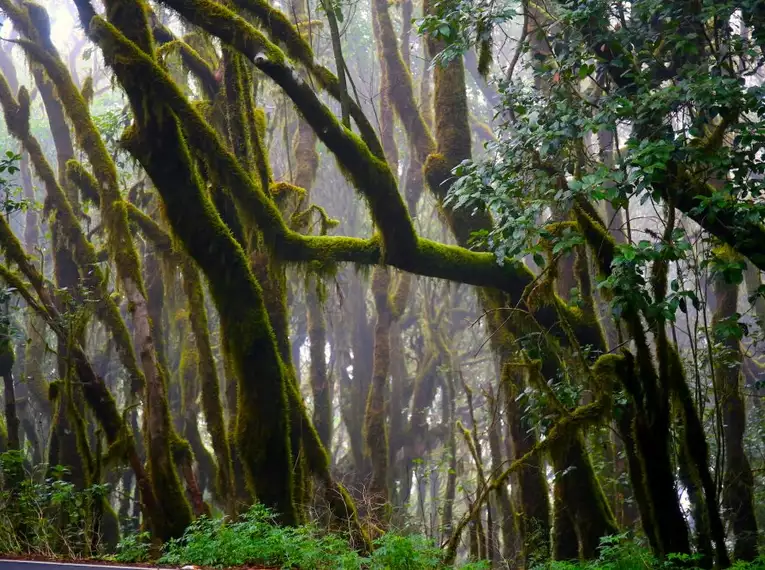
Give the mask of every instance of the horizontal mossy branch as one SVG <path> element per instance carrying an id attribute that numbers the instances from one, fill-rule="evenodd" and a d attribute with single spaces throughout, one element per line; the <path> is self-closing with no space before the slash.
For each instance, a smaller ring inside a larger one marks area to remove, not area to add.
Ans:
<path id="1" fill-rule="evenodd" d="M 282 79 L 282 87 L 295 101 L 319 136 L 336 155 L 369 203 L 372 215 L 384 238 L 386 256 L 391 259 L 403 258 L 414 248 L 416 238 L 413 226 L 397 188 L 395 180 L 387 165 L 369 153 L 363 142 L 337 122 L 327 107 L 320 102 L 311 88 L 283 64 L 283 54 L 264 37 L 251 47 L 248 55 L 258 67 Z M 288 231 L 279 210 L 265 194 L 258 181 L 247 174 L 231 152 L 226 149 L 213 129 L 186 99 L 172 80 L 160 67 L 109 23 L 96 16 L 90 24 L 90 35 L 101 47 L 108 58 L 123 58 L 153 80 L 154 88 L 179 117 L 193 147 L 203 155 L 217 175 L 231 191 L 243 207 L 244 214 L 254 216 L 258 226 L 271 244 Z"/>
<path id="2" fill-rule="evenodd" d="M 409 249 L 403 247 L 398 237 L 399 225 L 393 221 L 401 216 L 379 216 L 379 204 L 384 204 L 387 212 L 390 205 L 375 195 L 378 218 L 391 220 L 384 225 L 395 228 L 395 239 L 386 239 L 386 248 L 381 248 L 378 241 L 347 238 L 307 237 L 288 231 L 278 211 L 252 178 L 245 173 L 235 159 L 222 145 L 212 129 L 188 102 L 162 70 L 124 39 L 114 50 L 121 50 L 128 60 L 156 78 L 155 84 L 162 91 L 163 97 L 182 120 L 190 141 L 216 168 L 236 197 L 246 215 L 253 216 L 253 221 L 266 235 L 275 253 L 285 261 L 354 262 L 364 264 L 386 263 L 410 272 L 453 280 L 481 286 L 490 286 L 509 292 L 515 298 L 520 298 L 523 288 L 534 278 L 522 264 L 508 263 L 500 267 L 491 254 L 471 252 L 465 249 L 420 239 Z M 279 73 L 289 73 L 291 85 L 310 93 L 310 100 L 316 100 L 315 95 L 306 84 L 299 82 L 287 68 L 269 62 L 262 65 L 277 67 Z M 554 324 L 555 312 L 543 308 L 536 318 L 544 326 Z M 119 40 L 119 32 L 98 23 L 90 32 L 96 36 L 100 25 L 103 32 Z M 391 190 L 385 196 L 393 194 L 401 208 L 406 209 L 393 181 L 389 181 Z M 367 154 L 367 165 L 378 166 L 390 177 L 390 171 L 384 164 L 374 165 L 375 159 Z M 355 137 L 346 131 L 328 114 L 327 118 L 337 126 L 338 131 L 349 137 Z M 391 254 L 388 243 L 393 243 L 397 249 L 396 254 Z M 379 181 L 377 176 L 367 173 L 364 178 Z M 355 149 L 363 151 L 363 143 L 357 140 Z M 406 212 L 401 212 L 402 216 L 411 224 Z"/>
<path id="3" fill-rule="evenodd" d="M 398 224 L 393 221 L 380 224 L 384 236 L 384 227 L 393 227 L 394 239 L 386 239 L 384 249 L 378 239 L 366 240 L 354 238 L 301 235 L 288 229 L 278 210 L 252 177 L 246 174 L 231 153 L 225 149 L 212 128 L 189 103 L 161 68 L 140 52 L 112 26 L 97 17 L 91 25 L 91 34 L 99 44 L 105 44 L 105 53 L 115 56 L 119 53 L 143 72 L 154 79 L 153 84 L 182 121 L 184 129 L 189 135 L 189 141 L 208 158 L 242 207 L 242 211 L 265 233 L 275 253 L 286 262 L 319 262 L 328 263 L 351 262 L 363 264 L 387 263 L 403 270 L 422 275 L 442 278 L 474 285 L 494 287 L 510 293 L 514 298 L 520 298 L 524 287 L 534 277 L 524 265 L 509 261 L 500 266 L 492 254 L 472 252 L 466 249 L 417 238 L 409 250 L 401 247 Z M 384 220 L 402 218 L 412 225 L 395 185 L 395 181 L 391 180 L 391 192 L 369 198 L 374 201 L 373 212 L 391 207 L 387 200 L 391 193 L 395 194 L 396 209 L 393 214 L 377 217 Z M 390 174 L 388 167 L 367 154 L 365 158 L 372 171 L 364 173 L 364 177 L 371 185 L 380 182 L 374 171 Z M 388 241 L 401 251 L 399 255 L 390 255 Z M 315 100 L 315 95 L 305 83 L 297 88 L 307 90 Z M 361 152 L 364 144 L 356 139 L 357 150 Z M 344 136 L 355 138 L 351 133 L 343 130 Z M 280 72 L 292 73 L 284 68 Z M 399 204 L 403 210 L 397 214 Z"/>
<path id="4" fill-rule="evenodd" d="M 360 265 L 379 265 L 386 264 L 417 275 L 432 277 L 483 287 L 491 287 L 507 292 L 515 299 L 520 299 L 526 282 L 534 277 L 523 264 L 508 260 L 502 265 L 498 264 L 495 256 L 491 253 L 475 252 L 457 246 L 447 245 L 419 237 L 415 249 L 405 258 L 388 261 L 384 259 L 380 237 L 374 237 L 369 239 L 337 236 L 305 236 L 290 232 L 274 252 L 286 262 L 306 263 L 315 262 L 322 264 L 354 263 Z"/>

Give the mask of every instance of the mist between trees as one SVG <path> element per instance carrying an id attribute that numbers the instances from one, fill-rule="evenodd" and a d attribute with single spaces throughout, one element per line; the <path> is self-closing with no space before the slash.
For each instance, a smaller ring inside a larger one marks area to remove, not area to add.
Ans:
<path id="1" fill-rule="evenodd" d="M 765 7 L 759 2 L 604 1 L 361 0 L 0 0 L 0 104 L 3 114 L 0 171 L 0 374 L 4 382 L 0 428 L 0 552 L 70 557 L 111 554 L 137 561 L 164 552 L 165 561 L 214 565 L 267 564 L 357 568 L 426 568 L 481 560 L 484 567 L 529 568 L 569 560 L 635 567 L 756 567 L 765 521 L 765 427 L 763 157 Z M 237 552 L 228 558 L 192 557 L 194 540 L 203 535 L 209 552 Z M 305 554 L 338 550 L 331 560 Z"/>

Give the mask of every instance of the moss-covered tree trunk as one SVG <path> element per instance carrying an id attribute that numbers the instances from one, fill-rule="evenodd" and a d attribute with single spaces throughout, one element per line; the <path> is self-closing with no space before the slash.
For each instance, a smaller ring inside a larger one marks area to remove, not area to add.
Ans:
<path id="1" fill-rule="evenodd" d="M 464 70 L 461 60 L 454 60 L 447 66 L 436 66 L 434 73 L 435 84 L 434 95 L 435 123 L 439 154 L 431 155 L 425 167 L 431 189 L 440 193 L 445 191 L 441 186 L 452 168 L 471 155 L 467 104 L 465 92 Z M 526 556 L 537 554 L 544 556 L 548 549 L 550 517 L 546 482 L 540 465 L 527 465 L 519 473 L 521 512 L 526 519 L 521 526 L 526 547 Z M 497 292 L 483 291 L 480 297 L 483 307 L 489 314 L 489 328 L 492 333 L 492 345 L 500 354 L 503 367 L 512 360 L 514 351 L 511 335 L 503 329 L 506 325 L 504 318 L 498 316 L 497 309 L 505 304 L 505 297 Z M 536 440 L 534 432 L 523 425 L 520 408 L 511 406 L 507 411 L 515 458 L 521 457 L 533 447 Z M 463 212 L 449 212 L 447 218 L 459 244 L 468 245 L 472 232 L 491 225 L 485 216 L 468 216 Z M 510 404 L 524 388 L 521 375 L 508 374 L 502 382 L 511 395 L 506 401 Z M 438 44 L 429 45 L 431 53 L 438 53 Z"/>
<path id="2" fill-rule="evenodd" d="M 183 264 L 183 282 L 188 301 L 190 326 L 194 336 L 201 384 L 202 406 L 216 459 L 216 490 L 229 513 L 234 513 L 234 480 L 231 453 L 228 440 L 220 394 L 220 390 L 217 367 L 214 358 L 209 333 L 207 316 L 202 285 L 197 269 L 191 265 L 190 259 Z"/>
<path id="3" fill-rule="evenodd" d="M 359 275 L 351 275 L 350 280 L 347 305 L 352 317 L 351 351 L 352 355 L 352 373 L 342 385 L 341 392 L 342 398 L 341 409 L 348 434 L 353 466 L 356 490 L 368 483 L 367 479 L 371 476 L 371 469 L 364 445 L 363 429 L 367 398 L 372 376 L 372 365 L 374 341 L 373 329 L 370 325 L 366 309 L 366 288 Z"/>
<path id="4" fill-rule="evenodd" d="M 17 410 L 13 371 L 14 357 L 13 347 L 10 335 L 9 320 L 7 313 L 8 308 L 6 305 L 0 318 L 5 324 L 2 328 L 0 339 L 0 376 L 3 380 L 4 388 L 4 405 L 7 449 L 16 450 L 21 450 L 20 425 Z"/>
<path id="5" fill-rule="evenodd" d="M 376 268 L 373 273 L 372 282 L 372 290 L 377 311 L 377 321 L 374 334 L 373 372 L 368 395 L 364 420 L 364 437 L 366 449 L 371 465 L 370 497 L 374 515 L 383 523 L 387 519 L 389 494 L 388 485 L 388 444 L 387 421 L 388 376 L 390 361 L 390 328 L 392 321 L 392 313 L 389 305 L 388 290 L 390 283 L 390 276 L 388 268 Z"/>
<path id="6" fill-rule="evenodd" d="M 29 260 L 19 242 L 4 219 L 0 217 L 0 245 L 10 260 L 17 265 L 30 282 L 37 294 L 36 299 L 21 280 L 4 266 L 0 266 L 0 277 L 19 292 L 30 307 L 34 309 L 54 332 L 59 341 L 67 343 L 70 357 L 69 361 L 81 382 L 80 387 L 87 403 L 102 428 L 109 444 L 118 445 L 134 472 L 142 495 L 142 504 L 147 520 L 152 528 L 157 528 L 161 520 L 161 513 L 148 476 L 137 452 L 132 432 L 128 430 L 112 396 L 101 377 L 97 375 L 80 344 L 78 339 L 73 337 L 64 326 L 64 321 L 56 306 L 61 300 L 52 298 L 46 287 L 44 278 Z M 0 80 L 0 96 L 8 116 L 14 117 L 19 106 L 10 96 L 5 82 Z M 29 145 L 36 153 L 29 153 L 33 156 L 39 154 L 39 146 Z M 42 167 L 41 172 L 47 171 Z"/>
<path id="7" fill-rule="evenodd" d="M 635 355 L 625 351 L 628 358 L 618 379 L 630 398 L 629 410 L 633 420 L 629 423 L 620 423 L 620 427 L 627 430 L 623 435 L 625 441 L 635 441 L 635 456 L 630 461 L 630 480 L 640 508 L 641 523 L 654 552 L 661 557 L 669 553 L 690 553 L 690 543 L 687 526 L 681 509 L 676 486 L 675 471 L 670 452 L 670 391 L 674 382 L 671 352 L 663 322 L 657 325 L 657 335 L 662 338 L 657 342 L 658 370 L 648 343 L 643 323 L 637 311 L 631 308 L 622 315 L 623 323 L 635 346 Z M 616 247 L 614 240 L 607 231 L 607 225 L 588 203 L 577 203 L 575 210 L 576 220 L 584 234 L 599 271 L 603 274 L 609 274 Z M 666 288 L 666 274 L 657 264 L 652 270 L 655 295 L 661 299 Z"/>
<path id="8" fill-rule="evenodd" d="M 514 558 L 516 545 L 516 533 L 515 518 L 508 488 L 504 483 L 496 488 L 496 504 L 502 541 L 501 548 L 502 557 L 509 565 Z M 503 447 L 501 442 L 502 432 L 501 428 L 502 424 L 501 420 L 502 416 L 501 409 L 497 398 L 493 396 L 490 401 L 491 407 L 491 422 L 488 436 L 491 458 L 491 473 L 501 473 L 503 462 Z"/>
<path id="9" fill-rule="evenodd" d="M 171 446 L 174 438 L 167 401 L 166 380 L 158 360 L 153 338 L 146 290 L 143 281 L 138 257 L 127 222 L 126 205 L 120 194 L 116 167 L 104 144 L 90 115 L 86 102 L 77 89 L 63 62 L 54 55 L 37 52 L 26 45 L 27 53 L 44 65 L 72 122 L 79 143 L 88 157 L 94 170 L 109 252 L 116 265 L 118 278 L 122 285 L 133 320 L 133 334 L 144 378 L 144 409 L 147 431 L 146 436 L 150 473 L 157 493 L 162 496 L 167 515 L 167 526 L 158 533 L 166 537 L 180 534 L 191 521 L 191 513 L 183 492 L 171 453 Z M 112 17 L 121 10 L 110 3 L 107 7 L 107 14 Z"/>
<path id="10" fill-rule="evenodd" d="M 45 355 L 45 347 L 43 335 L 45 323 L 34 311 L 29 311 L 26 320 L 27 339 L 16 351 L 23 360 L 23 367 L 20 367 L 20 380 L 24 398 L 24 421 L 26 438 L 33 446 L 33 459 L 36 464 L 42 462 L 45 442 L 40 439 L 50 421 L 50 408 L 47 391 L 47 385 L 43 370 Z M 25 217 L 24 244 L 27 251 L 39 251 L 39 217 L 35 208 L 29 208 Z M 19 167 L 24 199 L 34 203 L 36 198 L 33 184 L 29 154 L 23 149 Z"/>
<path id="11" fill-rule="evenodd" d="M 161 195 L 171 227 L 205 274 L 221 318 L 221 326 L 239 380 L 236 428 L 236 441 L 251 489 L 262 503 L 275 509 L 283 523 L 292 524 L 299 518 L 294 501 L 289 419 L 287 375 L 265 307 L 262 290 L 250 270 L 247 258 L 225 227 L 201 185 L 176 119 L 161 107 L 161 98 L 155 98 L 152 104 L 147 106 L 146 84 L 122 55 L 133 47 L 121 43 L 103 21 L 93 21 L 95 14 L 85 6 L 78 5 L 81 17 L 91 35 L 104 49 L 106 58 L 126 91 L 139 121 L 125 138 L 125 145 L 144 167 Z M 141 2 L 123 1 L 107 2 L 107 14 L 142 53 L 140 57 L 154 59 L 153 44 Z"/>
<path id="12" fill-rule="evenodd" d="M 306 302 L 308 325 L 308 336 L 310 344 L 310 381 L 313 399 L 313 424 L 325 449 L 331 450 L 333 426 L 332 392 L 328 375 L 326 353 L 327 338 L 326 321 L 323 308 L 319 300 L 319 290 L 321 286 L 318 279 L 309 279 L 306 283 Z"/>
<path id="13" fill-rule="evenodd" d="M 741 389 L 741 354 L 738 340 L 735 336 L 725 333 L 726 325 L 730 326 L 737 316 L 739 285 L 725 282 L 724 276 L 717 276 L 714 283 L 716 303 L 712 324 L 716 339 L 724 349 L 715 359 L 715 376 L 719 386 L 723 418 L 725 451 L 725 467 L 722 499 L 725 516 L 730 524 L 734 539 L 733 555 L 736 560 L 750 561 L 757 557 L 757 523 L 754 510 L 753 491 L 754 480 L 752 470 L 743 444 L 746 421 L 746 412 Z"/>
<path id="14" fill-rule="evenodd" d="M 75 156 L 69 128 L 66 122 L 62 105 L 55 93 L 54 86 L 41 67 L 34 65 L 32 69 L 32 75 L 42 99 L 56 152 L 58 167 L 58 179 L 67 192 L 67 197 L 73 209 L 77 212 L 78 202 L 76 193 L 66 181 L 65 168 L 67 161 Z M 54 270 L 57 286 L 68 291 L 71 296 L 70 309 L 79 298 L 79 283 L 77 267 L 66 239 L 64 221 L 54 216 L 51 224 Z M 32 316 L 32 323 L 31 341 L 27 347 L 28 374 L 26 378 L 32 394 L 46 421 L 52 417 L 48 397 L 48 390 L 42 368 L 44 357 L 44 341 L 40 336 L 42 329 L 39 317 Z M 36 5 L 28 5 L 23 7 L 10 9 L 4 6 L 16 29 L 51 53 L 56 53 L 50 38 L 50 29 L 47 13 Z M 64 440 L 58 444 L 71 448 L 63 453 L 68 459 L 67 464 L 75 479 L 84 480 L 83 463 L 75 446 L 73 438 L 65 435 L 72 433 L 65 424 L 55 428 L 57 433 L 64 435 Z M 37 225 L 35 208 L 29 208 L 27 216 L 26 244 L 29 252 L 37 247 Z M 3 65 L 12 91 L 19 90 L 12 61 L 8 60 Z M 58 367 L 60 375 L 65 374 L 66 344 L 58 343 Z M 26 180 L 29 161 L 21 172 L 26 195 L 28 187 L 31 192 L 31 180 Z M 56 414 L 60 421 L 67 423 L 62 414 Z M 29 154 L 25 152 L 25 161 L 30 160 Z M 83 403 L 78 401 L 77 406 L 83 407 Z"/>

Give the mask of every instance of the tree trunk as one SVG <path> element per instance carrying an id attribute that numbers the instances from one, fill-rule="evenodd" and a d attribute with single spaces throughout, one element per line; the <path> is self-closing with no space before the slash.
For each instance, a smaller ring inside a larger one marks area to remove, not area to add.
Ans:
<path id="1" fill-rule="evenodd" d="M 718 327 L 736 318 L 739 288 L 737 284 L 729 284 L 720 276 L 715 279 L 714 287 L 717 304 L 712 323 L 718 341 L 724 349 L 724 354 L 718 355 L 715 361 L 715 375 L 721 390 L 721 402 L 723 417 L 723 432 L 725 447 L 725 467 L 722 499 L 725 517 L 729 521 L 734 539 L 734 556 L 735 560 L 750 561 L 757 557 L 758 531 L 754 508 L 753 493 L 754 480 L 751 467 L 744 449 L 744 434 L 746 423 L 746 412 L 741 390 L 741 354 L 738 340 L 732 336 L 726 336 Z"/>
<path id="2" fill-rule="evenodd" d="M 5 424 L 7 432 L 6 447 L 11 450 L 20 450 L 20 422 L 17 413 L 14 382 L 12 368 L 14 359 L 11 345 L 9 339 L 3 339 L 0 342 L 0 375 L 3 379 L 4 387 L 5 419 Z"/>
<path id="3" fill-rule="evenodd" d="M 319 299 L 318 287 L 322 287 L 318 277 L 306 280 L 306 299 L 308 326 L 308 335 L 310 343 L 310 381 L 312 389 L 314 407 L 313 412 L 313 422 L 323 446 L 327 449 L 331 449 L 333 420 L 332 393 L 329 382 L 326 358 L 326 346 L 327 342 L 326 327 L 326 320 Z"/>

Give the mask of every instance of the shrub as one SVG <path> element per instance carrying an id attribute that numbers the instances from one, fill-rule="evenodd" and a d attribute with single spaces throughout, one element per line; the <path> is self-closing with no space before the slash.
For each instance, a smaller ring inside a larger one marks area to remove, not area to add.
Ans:
<path id="1" fill-rule="evenodd" d="M 33 554 L 51 557 L 60 556 L 75 558 L 92 556 L 99 549 L 100 538 L 95 531 L 94 507 L 102 505 L 109 490 L 108 485 L 94 485 L 83 490 L 76 489 L 72 483 L 65 481 L 69 470 L 60 466 L 50 468 L 46 474 L 27 471 L 24 466 L 24 455 L 16 450 L 0 454 L 0 554 Z"/>
<path id="2" fill-rule="evenodd" d="M 148 562 L 151 558 L 150 552 L 151 544 L 149 532 L 142 532 L 125 536 L 117 545 L 116 550 L 116 554 L 111 558 L 118 562 L 127 563 Z"/>
<path id="3" fill-rule="evenodd" d="M 375 542 L 375 549 L 371 557 L 370 570 L 398 569 L 405 570 L 430 570 L 442 567 L 442 551 L 434 546 L 431 542 L 421 536 L 401 536 L 393 534 L 385 534 Z"/>
<path id="4" fill-rule="evenodd" d="M 182 537 L 166 543 L 160 563 L 176 565 L 191 564 L 216 567 L 237 566 L 252 564 L 275 566 L 324 569 L 335 568 L 345 569 L 359 568 L 361 557 L 349 549 L 347 541 L 340 536 L 322 534 L 314 527 L 309 525 L 296 528 L 276 526 L 271 512 L 261 505 L 255 505 L 237 520 L 233 522 L 223 518 L 213 519 L 202 517 L 190 525 Z"/>
<path id="5" fill-rule="evenodd" d="M 374 552 L 366 559 L 350 548 L 347 538 L 338 534 L 328 534 L 311 525 L 289 528 L 276 525 L 272 513 L 262 505 L 256 505 L 236 520 L 202 518 L 191 524 L 182 537 L 166 543 L 160 563 L 178 566 L 189 564 L 216 567 L 259 565 L 310 570 L 435 570 L 443 568 L 442 551 L 426 538 L 417 535 L 403 536 L 389 533 L 376 540 Z M 485 570 L 487 565 L 474 563 L 462 568 L 466 570 Z"/>
<path id="6" fill-rule="evenodd" d="M 534 567 L 535 570 L 701 570 L 700 563 L 700 556 L 696 554 L 670 554 L 663 560 L 658 560 L 645 545 L 626 534 L 602 537 L 598 560 L 585 562 L 567 561 L 548 561 Z M 765 570 L 765 556 L 751 562 L 738 562 L 731 567 L 737 570 Z"/>

